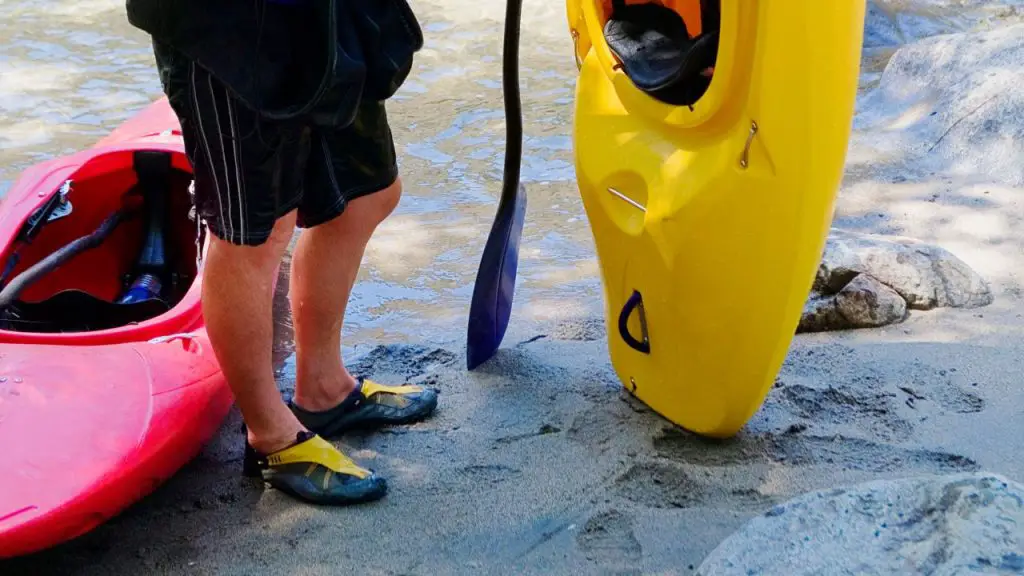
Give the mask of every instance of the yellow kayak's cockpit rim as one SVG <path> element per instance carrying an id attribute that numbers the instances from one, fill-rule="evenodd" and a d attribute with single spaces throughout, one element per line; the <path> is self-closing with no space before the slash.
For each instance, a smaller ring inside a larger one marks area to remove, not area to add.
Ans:
<path id="1" fill-rule="evenodd" d="M 758 0 L 744 0 L 741 7 L 737 2 L 722 2 L 719 48 L 714 74 L 707 91 L 693 106 L 675 106 L 661 102 L 638 89 L 621 69 L 604 36 L 604 25 L 610 13 L 610 3 L 606 0 L 580 0 L 589 49 L 585 57 L 597 57 L 600 67 L 608 77 L 622 103 L 629 109 L 659 123 L 680 128 L 694 128 L 710 123 L 730 123 L 746 101 L 754 58 L 754 48 L 756 44 Z"/>

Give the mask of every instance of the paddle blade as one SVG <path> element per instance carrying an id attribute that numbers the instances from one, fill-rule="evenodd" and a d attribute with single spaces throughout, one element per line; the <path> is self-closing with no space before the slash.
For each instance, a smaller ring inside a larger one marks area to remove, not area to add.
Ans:
<path id="1" fill-rule="evenodd" d="M 480 262 L 470 308 L 467 338 L 467 366 L 470 371 L 491 358 L 500 345 L 506 331 L 511 313 L 518 263 L 519 246 L 525 217 L 526 201 L 526 190 L 520 183 L 513 198 L 508 199 L 503 195 Z"/>

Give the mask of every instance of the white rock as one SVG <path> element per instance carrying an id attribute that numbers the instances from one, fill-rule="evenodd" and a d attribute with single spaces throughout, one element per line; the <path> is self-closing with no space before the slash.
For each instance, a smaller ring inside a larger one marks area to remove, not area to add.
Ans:
<path id="1" fill-rule="evenodd" d="M 862 267 L 857 254 L 852 250 L 847 242 L 843 242 L 840 238 L 844 233 L 836 229 L 832 229 L 827 239 L 826 244 L 814 284 L 814 291 L 825 294 L 835 294 L 859 273 Z"/>
<path id="2" fill-rule="evenodd" d="M 752 520 L 724 541 L 703 562 L 696 573 L 702 576 L 735 576 L 888 575 L 927 574 L 937 576 L 972 573 L 993 574 L 1024 574 L 1024 486 L 991 472 L 877 481 L 854 486 L 808 493 L 776 507 Z"/>
<path id="3" fill-rule="evenodd" d="M 867 0 L 864 46 L 868 48 L 904 44 L 922 38 L 939 34 L 962 31 L 973 21 L 983 18 L 1008 0 Z"/>

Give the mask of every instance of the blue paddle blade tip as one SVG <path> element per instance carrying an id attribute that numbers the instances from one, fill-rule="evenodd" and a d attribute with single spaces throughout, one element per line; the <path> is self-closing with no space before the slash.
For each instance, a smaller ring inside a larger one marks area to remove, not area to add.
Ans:
<path id="1" fill-rule="evenodd" d="M 500 345 L 506 331 L 511 313 L 519 256 L 519 246 L 525 217 L 526 199 L 525 189 L 519 185 L 513 203 L 505 202 L 501 203 L 482 255 L 471 302 L 467 336 L 467 368 L 472 370 L 492 357 Z"/>

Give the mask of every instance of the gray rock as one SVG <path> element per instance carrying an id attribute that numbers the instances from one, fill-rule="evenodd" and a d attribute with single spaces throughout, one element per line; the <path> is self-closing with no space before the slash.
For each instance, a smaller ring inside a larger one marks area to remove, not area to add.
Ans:
<path id="1" fill-rule="evenodd" d="M 847 329 L 851 328 L 845 318 L 839 313 L 835 295 L 824 295 L 813 293 L 805 305 L 798 327 L 797 332 L 816 332 Z"/>
<path id="2" fill-rule="evenodd" d="M 724 541 L 703 561 L 696 574 L 703 576 L 726 576 L 756 574 L 761 576 L 930 574 L 936 576 L 972 573 L 999 574 L 1024 574 L 1024 486 L 992 473 L 973 473 L 876 481 L 844 488 L 812 492 L 775 507 L 751 521 Z"/>
<path id="3" fill-rule="evenodd" d="M 840 237 L 845 234 L 841 231 L 836 229 L 832 229 L 828 238 L 815 280 L 813 291 L 825 294 L 836 294 L 863 269 L 860 259 L 847 242 L 842 241 Z"/>
<path id="4" fill-rule="evenodd" d="M 856 328 L 878 327 L 903 321 L 907 313 L 907 303 L 899 293 L 867 274 L 859 274 L 842 289 L 835 297 L 837 310 L 850 326 Z"/>
<path id="5" fill-rule="evenodd" d="M 900 294 L 911 309 L 926 310 L 938 307 L 956 307 L 971 308 L 985 306 L 992 303 L 993 295 L 987 282 L 964 262 L 945 249 L 909 238 L 894 236 L 869 235 L 833 230 L 820 266 L 815 284 L 816 291 L 827 293 L 845 285 L 858 274 L 868 274 Z"/>
<path id="6" fill-rule="evenodd" d="M 876 327 L 897 323 L 905 320 L 907 313 L 907 303 L 897 292 L 867 274 L 855 274 L 854 278 L 841 287 L 837 294 L 823 294 L 815 291 L 806 303 L 797 332 L 814 332 Z"/>

